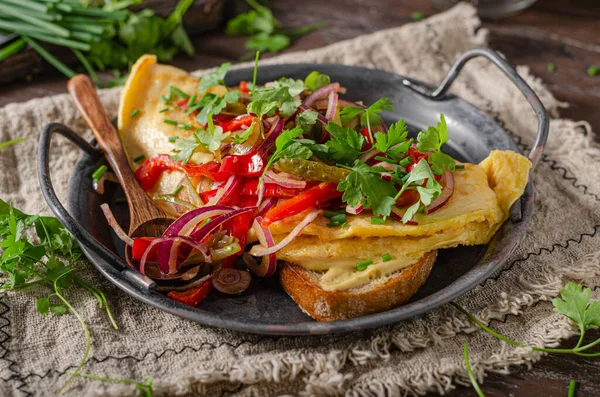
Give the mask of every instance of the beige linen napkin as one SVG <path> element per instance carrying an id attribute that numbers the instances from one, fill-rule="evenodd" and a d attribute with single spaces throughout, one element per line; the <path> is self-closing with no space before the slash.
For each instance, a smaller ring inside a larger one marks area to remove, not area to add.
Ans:
<path id="1" fill-rule="evenodd" d="M 90 263 L 83 261 L 78 272 L 107 293 L 121 330 L 114 331 L 92 297 L 80 291 L 70 296 L 89 323 L 94 345 L 84 371 L 97 375 L 141 380 L 152 375 L 157 395 L 255 396 L 298 395 L 396 396 L 449 391 L 456 382 L 467 383 L 462 354 L 462 341 L 469 340 L 473 366 L 481 381 L 485 371 L 508 372 L 511 365 L 534 363 L 541 354 L 505 345 L 474 327 L 449 305 L 402 323 L 360 333 L 313 337 L 265 337 L 209 328 L 169 315 L 132 299 L 104 280 Z M 600 286 L 599 231 L 600 150 L 587 123 L 555 118 L 552 122 L 549 144 L 533 178 L 536 197 L 534 220 L 526 236 L 501 272 L 458 300 L 460 304 L 512 338 L 533 345 L 554 346 L 574 332 L 570 324 L 552 310 L 549 301 L 569 279 L 593 286 Z M 457 56 L 469 48 L 486 45 L 486 33 L 471 6 L 459 5 L 453 9 L 424 21 L 366 35 L 316 50 L 282 55 L 269 62 L 324 62 L 366 66 L 390 71 L 438 84 Z M 0 304 L 0 394 L 4 396 L 53 395 L 83 354 L 83 333 L 74 316 L 48 318 L 35 312 L 34 300 L 42 291 L 1 293 Z M 0 151 L 0 197 L 29 213 L 49 213 L 39 190 L 35 169 L 37 138 L 46 122 L 61 121 L 90 138 L 66 94 L 0 108 L 0 142 L 27 135 L 27 141 Z M 452 91 L 492 116 L 508 130 L 524 150 L 531 145 L 537 123 L 529 106 L 503 75 L 485 60 L 470 63 Z M 69 174 L 80 152 L 65 140 L 57 139 L 52 148 L 52 173 L 59 196 L 65 199 Z M 132 386 L 77 379 L 64 395 L 133 395 L 138 391 Z M 539 80 L 529 74 L 528 67 L 518 67 L 520 73 L 536 91 L 552 115 L 557 118 L 559 104 Z M 110 114 L 116 114 L 118 90 L 106 90 L 100 94 Z"/>

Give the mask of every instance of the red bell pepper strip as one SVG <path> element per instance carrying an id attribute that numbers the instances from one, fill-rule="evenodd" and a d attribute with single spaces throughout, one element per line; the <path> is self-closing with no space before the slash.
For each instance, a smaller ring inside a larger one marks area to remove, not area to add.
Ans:
<path id="1" fill-rule="evenodd" d="M 303 189 L 292 188 L 288 188 L 275 184 L 269 183 L 265 183 L 264 197 L 293 197 L 300 193 Z M 258 179 L 252 179 L 246 181 L 243 185 L 240 193 L 246 196 L 258 197 Z"/>
<path id="2" fill-rule="evenodd" d="M 241 81 L 239 87 L 240 92 L 245 93 L 249 93 L 250 91 L 250 89 L 248 87 L 248 82 L 246 81 Z"/>
<path id="3" fill-rule="evenodd" d="M 249 127 L 252 123 L 254 119 L 254 116 L 247 114 L 243 114 L 232 119 L 225 123 L 220 124 L 224 132 L 236 131 L 242 129 L 242 127 Z"/>
<path id="4" fill-rule="evenodd" d="M 218 114 L 218 115 L 213 116 L 213 121 L 214 125 L 217 125 L 222 127 L 225 132 L 225 126 L 232 120 L 233 116 L 229 115 L 222 114 Z"/>
<path id="5" fill-rule="evenodd" d="M 365 142 L 363 145 L 362 150 L 365 151 L 371 149 L 373 145 L 373 142 L 370 134 L 368 128 L 364 128 L 360 130 L 360 134 L 365 138 Z"/>
<path id="6" fill-rule="evenodd" d="M 136 260 L 141 260 L 143 255 L 148 247 L 154 239 L 150 237 L 140 237 L 138 238 L 133 238 L 132 257 Z M 157 259 L 157 251 L 158 245 L 156 245 L 149 252 L 146 260 L 151 262 Z"/>
<path id="7" fill-rule="evenodd" d="M 176 291 L 172 291 L 167 294 L 169 298 L 173 299 L 181 303 L 191 306 L 197 306 L 200 302 L 206 298 L 213 288 L 212 281 L 209 279 L 198 286 L 189 289 L 185 291 L 180 292 Z"/>
<path id="8" fill-rule="evenodd" d="M 198 177 L 202 176 L 207 177 L 214 181 L 221 182 L 227 180 L 227 176 L 220 175 L 218 172 L 220 167 L 218 163 L 212 162 L 200 165 L 188 164 L 184 166 L 179 162 L 173 161 L 169 155 L 165 154 L 160 154 L 146 160 L 135 172 L 136 177 L 144 190 L 148 190 L 154 186 L 164 171 L 171 170 L 178 170 L 184 172 L 190 177 Z"/>
<path id="9" fill-rule="evenodd" d="M 265 162 L 263 158 L 256 152 L 252 152 L 245 155 L 233 155 L 224 157 L 218 172 L 218 177 L 226 180 L 229 176 L 234 175 L 246 177 L 258 177 L 263 173 Z"/>
<path id="10" fill-rule="evenodd" d="M 247 241 L 247 235 L 255 215 L 251 212 L 239 215 L 233 218 L 224 224 L 224 229 L 229 230 L 230 235 L 238 239 L 238 242 L 241 248 L 241 251 L 235 255 L 230 256 L 224 259 L 221 263 L 221 267 L 233 267 L 238 256 L 244 252 Z M 232 200 L 231 205 L 238 206 L 242 208 L 253 206 L 256 204 L 256 197 L 243 197 L 239 195 Z"/>
<path id="11" fill-rule="evenodd" d="M 304 191 L 298 195 L 269 210 L 265 215 L 262 224 L 265 228 L 272 223 L 300 213 L 310 208 L 314 208 L 327 201 L 342 195 L 342 192 L 338 191 L 336 183 L 320 183 L 320 184 Z"/>

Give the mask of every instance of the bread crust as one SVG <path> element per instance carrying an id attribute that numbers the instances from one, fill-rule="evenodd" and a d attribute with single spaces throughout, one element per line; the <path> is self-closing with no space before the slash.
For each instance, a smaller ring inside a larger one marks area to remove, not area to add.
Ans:
<path id="1" fill-rule="evenodd" d="M 338 291 L 327 291 L 322 289 L 318 282 L 321 273 L 308 270 L 288 262 L 284 262 L 279 274 L 281 284 L 290 297 L 299 305 L 302 310 L 318 321 L 334 321 L 358 317 L 388 310 L 398 306 L 409 300 L 426 281 L 431 271 L 438 251 L 434 250 L 425 254 L 419 262 L 390 276 L 385 282 L 368 285 L 360 288 Z"/>

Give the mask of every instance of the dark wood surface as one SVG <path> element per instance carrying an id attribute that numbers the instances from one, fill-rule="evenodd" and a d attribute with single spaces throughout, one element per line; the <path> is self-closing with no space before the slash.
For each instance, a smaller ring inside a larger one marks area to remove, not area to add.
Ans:
<path id="1" fill-rule="evenodd" d="M 594 64 L 600 65 L 600 3 L 594 0 L 540 0 L 531 8 L 519 14 L 494 22 L 487 22 L 482 25 L 490 30 L 490 46 L 504 53 L 511 63 L 530 66 L 533 73 L 542 78 L 558 99 L 570 103 L 570 107 L 561 111 L 562 117 L 589 121 L 596 132 L 600 130 L 600 75 L 593 77 L 587 75 L 587 68 Z M 292 28 L 319 21 L 327 21 L 327 27 L 299 39 L 287 51 L 315 48 L 366 33 L 408 23 L 413 12 L 421 11 L 428 15 L 438 12 L 429 1 L 357 0 L 278 0 L 271 0 L 271 7 L 284 26 Z M 510 375 L 488 374 L 482 388 L 487 396 L 566 396 L 569 381 L 574 378 L 578 383 L 576 396 L 600 396 L 600 360 L 596 359 L 566 356 L 549 356 L 544 358 L 531 369 L 513 368 Z M 198 55 L 192 58 L 178 58 L 174 64 L 189 69 L 194 69 L 215 66 L 225 61 L 236 61 L 244 52 L 244 38 L 229 38 L 219 31 L 194 39 Z M 0 88 L 0 105 L 60 93 L 66 91 L 66 79 L 53 71 L 28 81 L 17 82 Z M 477 396 L 471 388 L 458 387 L 450 396 Z M 547 71 L 549 62 L 556 66 L 556 72 Z M 590 333 L 590 339 L 600 337 L 600 331 Z M 576 344 L 575 339 L 564 342 L 565 347 Z"/>

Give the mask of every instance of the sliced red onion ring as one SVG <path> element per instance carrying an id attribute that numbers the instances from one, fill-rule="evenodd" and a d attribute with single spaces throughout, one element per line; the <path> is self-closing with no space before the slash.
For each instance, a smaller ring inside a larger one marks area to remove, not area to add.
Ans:
<path id="1" fill-rule="evenodd" d="M 341 87 L 339 83 L 335 82 L 324 86 L 320 88 L 315 91 L 302 102 L 309 107 L 313 106 L 317 100 L 326 98 L 331 92 L 339 92 Z"/>
<path id="2" fill-rule="evenodd" d="M 249 253 L 245 252 L 242 256 L 249 270 L 258 277 L 271 277 L 275 272 L 277 268 L 277 259 L 275 253 L 263 256 L 260 264 L 257 264 L 253 257 Z M 252 226 L 261 244 L 267 247 L 271 247 L 275 245 L 272 235 L 268 229 L 262 226 L 262 217 L 256 217 Z"/>
<path id="3" fill-rule="evenodd" d="M 281 118 L 277 117 L 276 121 L 275 121 L 270 129 L 266 138 L 258 149 L 259 156 L 264 157 L 270 150 L 274 145 L 277 138 L 281 134 L 283 130 L 284 124 L 283 120 Z"/>
<path id="4" fill-rule="evenodd" d="M 432 201 L 425 209 L 425 213 L 429 214 L 436 211 L 446 204 L 446 203 L 450 198 L 453 194 L 454 188 L 454 180 L 453 173 L 447 169 L 444 174 L 443 179 L 445 179 L 445 185 L 443 189 L 441 194 Z"/>
<path id="5" fill-rule="evenodd" d="M 133 239 L 127 235 L 123 229 L 120 226 L 114 216 L 107 203 L 105 203 L 100 205 L 103 212 L 109 225 L 113 230 L 117 236 L 126 244 L 131 247 L 133 246 Z"/>
<path id="6" fill-rule="evenodd" d="M 358 103 L 343 99 L 339 99 L 338 103 L 340 108 L 351 107 L 367 108 L 365 107 L 367 106 Z"/>
<path id="7" fill-rule="evenodd" d="M 304 181 L 293 179 L 287 176 L 289 174 L 281 173 L 277 173 L 271 170 L 268 170 L 265 175 L 264 182 L 267 183 L 272 183 L 287 188 L 293 188 L 302 189 L 306 187 L 306 181 Z"/>
<path id="8" fill-rule="evenodd" d="M 347 205 L 346 208 L 346 212 L 355 215 L 357 215 L 362 212 L 364 208 L 363 205 L 359 203 L 359 204 L 353 207 L 354 206 Z"/>
<path id="9" fill-rule="evenodd" d="M 275 253 L 291 243 L 293 239 L 299 235 L 303 229 L 315 219 L 318 215 L 318 210 L 314 209 L 308 213 L 300 223 L 282 240 L 278 244 L 270 246 L 265 244 L 264 246 L 261 240 L 261 245 L 256 245 L 249 251 L 251 255 L 256 256 L 262 256 L 269 255 Z"/>
<path id="10" fill-rule="evenodd" d="M 232 207 L 220 206 L 206 206 L 188 212 L 180 217 L 165 230 L 162 237 L 186 236 L 192 233 L 198 224 L 206 219 L 224 214 L 233 211 Z M 171 255 L 171 248 L 176 244 L 172 241 L 167 241 L 158 246 L 157 254 L 160 270 L 165 273 L 170 273 L 169 259 Z"/>
<path id="11" fill-rule="evenodd" d="M 101 195 L 104 194 L 105 189 L 104 185 L 106 181 L 114 182 L 115 183 L 119 183 L 118 180 L 113 172 L 107 171 L 101 177 L 98 181 L 94 180 L 93 181 L 93 187 L 95 191 Z"/>
<path id="12" fill-rule="evenodd" d="M 401 210 L 394 206 L 392 206 L 392 209 L 389 217 L 396 221 L 402 223 L 403 214 Z M 417 226 L 418 222 L 411 220 L 405 223 L 407 224 L 405 225 L 410 225 Z"/>
<path id="13" fill-rule="evenodd" d="M 318 120 L 324 125 L 327 125 L 329 121 L 327 118 L 318 112 L 317 113 L 316 111 Z M 307 105 L 303 104 L 299 106 L 300 109 L 306 111 L 306 110 L 315 111 Z"/>
<path id="14" fill-rule="evenodd" d="M 207 202 L 207 205 L 222 205 L 222 202 L 228 201 L 238 186 L 242 183 L 242 179 L 235 175 L 231 175 L 228 179 L 223 187 L 218 190 L 216 195 Z"/>
<path id="15" fill-rule="evenodd" d="M 338 102 L 339 97 L 337 93 L 332 91 L 329 95 L 328 105 L 327 110 L 325 116 L 326 119 L 331 121 L 334 117 L 337 110 Z"/>
<path id="16" fill-rule="evenodd" d="M 147 259 L 148 255 L 153 247 L 159 244 L 169 242 L 173 245 L 181 243 L 183 243 L 199 251 L 204 257 L 204 262 L 212 262 L 212 257 L 209 249 L 203 244 L 195 241 L 188 237 L 177 236 L 173 237 L 162 237 L 154 240 L 149 244 L 141 258 L 140 263 L 140 272 L 145 275 L 145 266 Z M 168 269 L 168 273 L 171 274 L 175 273 L 177 269 L 173 269 L 173 271 L 169 271 L 172 269 Z M 164 272 L 162 268 L 159 261 L 159 266 L 160 270 Z"/>
<path id="17" fill-rule="evenodd" d="M 365 153 L 364 153 L 359 157 L 361 161 L 366 163 L 367 162 L 376 156 L 379 152 L 379 151 L 374 148 L 371 149 Z"/>
<path id="18" fill-rule="evenodd" d="M 390 173 L 384 172 L 380 174 L 381 179 L 385 181 L 392 181 L 392 175 Z"/>
<path id="19" fill-rule="evenodd" d="M 234 295 L 244 292 L 249 286 L 251 282 L 251 275 L 246 271 L 239 270 L 234 268 L 221 268 L 214 273 L 212 281 L 215 288 L 222 293 Z"/>
<path id="20" fill-rule="evenodd" d="M 382 167 L 387 170 L 390 171 L 395 171 L 395 170 L 398 165 L 384 161 L 383 161 L 373 164 L 373 167 L 378 167 L 376 166 Z"/>
<path id="21" fill-rule="evenodd" d="M 265 192 L 265 184 L 264 179 L 262 180 L 259 179 L 258 185 L 258 189 L 257 196 L 256 206 L 260 206 L 263 200 Z"/>
<path id="22" fill-rule="evenodd" d="M 256 217 L 260 216 L 262 217 L 265 213 L 276 205 L 278 200 L 276 197 L 269 197 L 260 204 L 256 211 Z"/>

